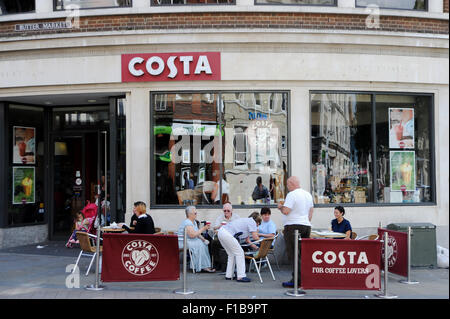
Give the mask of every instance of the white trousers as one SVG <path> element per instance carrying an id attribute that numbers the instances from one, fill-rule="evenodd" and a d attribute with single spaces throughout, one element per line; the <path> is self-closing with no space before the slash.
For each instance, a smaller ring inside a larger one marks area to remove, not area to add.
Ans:
<path id="1" fill-rule="evenodd" d="M 238 241 L 226 229 L 220 228 L 218 232 L 218 238 L 221 244 L 227 253 L 228 257 L 227 267 L 226 272 L 226 277 L 233 278 L 235 265 L 237 270 L 237 278 L 241 278 L 246 277 L 245 268 L 245 257 L 244 252 Z"/>

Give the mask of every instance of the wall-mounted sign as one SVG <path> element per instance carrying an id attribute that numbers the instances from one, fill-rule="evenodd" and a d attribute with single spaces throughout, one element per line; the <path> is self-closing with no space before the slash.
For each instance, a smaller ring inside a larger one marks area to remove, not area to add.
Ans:
<path id="1" fill-rule="evenodd" d="M 121 58 L 122 60 L 122 82 L 136 82 L 159 81 L 188 81 L 221 80 L 220 57 L 220 52 L 178 52 L 176 53 L 157 53 L 135 54 L 123 54 Z"/>
<path id="2" fill-rule="evenodd" d="M 72 28 L 72 23 L 67 21 L 60 21 L 56 22 L 46 22 L 38 23 L 20 24 L 16 24 L 15 27 L 15 31 L 32 31 L 49 30 L 64 29 L 68 29 Z"/>

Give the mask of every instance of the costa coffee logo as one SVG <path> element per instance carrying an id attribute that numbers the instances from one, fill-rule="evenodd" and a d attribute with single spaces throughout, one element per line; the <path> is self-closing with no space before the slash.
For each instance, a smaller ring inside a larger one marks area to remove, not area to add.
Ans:
<path id="1" fill-rule="evenodd" d="M 392 267 L 396 264 L 398 257 L 398 245 L 396 239 L 392 236 L 388 236 L 387 245 L 387 247 L 388 267 Z M 384 245 L 382 245 L 382 256 L 384 259 Z"/>
<path id="2" fill-rule="evenodd" d="M 144 54 L 126 54 L 122 55 L 122 82 L 155 81 L 167 81 L 174 80 L 178 81 L 189 80 L 220 80 L 220 52 L 187 52 L 185 53 L 166 53 Z"/>
<path id="3" fill-rule="evenodd" d="M 150 273 L 155 269 L 158 264 L 159 258 L 159 254 L 155 246 L 148 242 L 144 240 L 133 240 L 127 244 L 124 248 L 122 252 L 122 263 L 126 270 L 130 273 L 134 275 L 141 276 L 146 275 Z"/>

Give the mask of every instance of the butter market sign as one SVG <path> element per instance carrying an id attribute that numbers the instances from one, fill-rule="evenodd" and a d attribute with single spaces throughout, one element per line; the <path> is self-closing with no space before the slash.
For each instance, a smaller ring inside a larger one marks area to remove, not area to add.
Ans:
<path id="1" fill-rule="evenodd" d="M 68 29 L 72 28 L 72 23 L 67 21 L 60 21 L 58 22 L 46 22 L 38 23 L 20 24 L 16 24 L 15 27 L 15 31 L 34 31 L 49 30 Z"/>

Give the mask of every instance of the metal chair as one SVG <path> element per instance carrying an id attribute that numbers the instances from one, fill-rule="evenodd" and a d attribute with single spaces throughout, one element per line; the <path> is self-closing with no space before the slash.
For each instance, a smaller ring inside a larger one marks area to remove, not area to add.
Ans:
<path id="1" fill-rule="evenodd" d="M 251 268 L 253 262 L 257 271 L 261 283 L 263 283 L 260 272 L 261 270 L 261 265 L 266 262 L 271 273 L 273 280 L 276 280 L 271 267 L 269 260 L 267 256 L 269 250 L 274 239 L 272 238 L 267 238 L 262 240 L 261 240 L 259 249 L 256 253 L 255 255 L 255 252 L 247 252 L 245 258 L 251 261 L 250 262 L 250 263 L 248 271 L 250 272 Z"/>
<path id="2" fill-rule="evenodd" d="M 280 269 L 276 254 L 275 253 L 275 247 L 271 248 L 269 248 L 268 255 L 272 255 L 274 258 L 279 272 L 280 270 Z M 278 236 L 279 235 L 278 230 L 276 234 L 273 238 L 274 241 Z"/>
<path id="3" fill-rule="evenodd" d="M 379 237 L 378 234 L 370 234 L 372 235 L 367 235 L 355 238 L 357 239 L 355 240 L 361 240 L 365 239 L 370 240 L 378 240 Z"/>
<path id="4" fill-rule="evenodd" d="M 96 248 L 96 246 L 91 245 L 91 238 L 97 240 L 97 236 L 90 234 L 86 232 L 76 232 L 76 236 L 79 242 L 81 250 L 76 262 L 75 266 L 72 272 L 73 273 L 77 267 L 80 259 L 82 256 L 91 257 L 91 260 L 88 268 L 86 274 L 86 276 L 88 276 L 90 269 L 95 258 L 97 253 Z M 102 246 L 100 246 L 100 252 L 102 252 Z M 101 237 L 100 240 L 102 240 Z"/>

